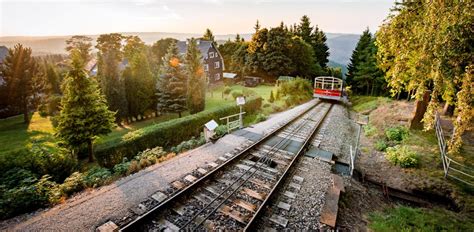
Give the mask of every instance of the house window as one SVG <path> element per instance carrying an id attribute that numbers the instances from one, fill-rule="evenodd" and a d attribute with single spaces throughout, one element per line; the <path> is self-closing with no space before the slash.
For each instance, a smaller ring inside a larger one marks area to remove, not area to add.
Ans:
<path id="1" fill-rule="evenodd" d="M 216 69 L 220 68 L 220 62 L 218 61 L 216 62 L 215 63 L 215 67 Z"/>
<path id="2" fill-rule="evenodd" d="M 207 71 L 209 70 L 209 65 L 207 64 L 204 65 L 204 70 Z"/>
<path id="3" fill-rule="evenodd" d="M 216 51 L 215 53 L 215 57 L 218 57 L 218 53 Z"/>
<path id="4" fill-rule="evenodd" d="M 212 52 L 209 53 L 210 58 L 214 58 L 214 53 Z"/>
<path id="5" fill-rule="evenodd" d="M 215 76 L 215 80 L 219 80 L 220 78 L 220 73 L 216 73 Z"/>

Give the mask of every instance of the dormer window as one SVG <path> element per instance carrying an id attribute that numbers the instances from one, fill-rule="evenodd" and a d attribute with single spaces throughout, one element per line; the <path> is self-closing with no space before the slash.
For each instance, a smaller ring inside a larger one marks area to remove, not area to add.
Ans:
<path id="1" fill-rule="evenodd" d="M 210 58 L 214 58 L 214 52 L 210 52 L 209 55 Z"/>

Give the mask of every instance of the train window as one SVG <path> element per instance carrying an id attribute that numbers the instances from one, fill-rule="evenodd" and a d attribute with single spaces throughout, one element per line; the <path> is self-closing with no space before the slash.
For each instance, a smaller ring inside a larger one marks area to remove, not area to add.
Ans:
<path id="1" fill-rule="evenodd" d="M 324 89 L 326 89 L 331 90 L 332 84 L 333 83 L 324 83 Z"/>

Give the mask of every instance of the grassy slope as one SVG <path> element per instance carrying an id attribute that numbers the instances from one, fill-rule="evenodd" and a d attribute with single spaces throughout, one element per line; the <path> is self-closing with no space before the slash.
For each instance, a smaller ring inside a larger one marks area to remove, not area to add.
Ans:
<path id="1" fill-rule="evenodd" d="M 455 199 L 463 201 L 465 210 L 469 211 L 474 204 L 471 190 L 465 186 L 455 181 L 446 181 L 439 156 L 438 144 L 436 136 L 433 131 L 410 130 L 408 137 L 400 143 L 407 146 L 418 153 L 420 157 L 420 164 L 418 168 L 405 170 L 412 176 L 417 178 L 411 178 L 412 184 L 421 189 L 435 192 L 448 190 Z M 457 225 L 458 221 L 464 221 L 473 225 L 472 219 L 468 220 L 463 214 L 456 214 L 450 211 L 439 209 L 431 210 L 405 207 L 390 208 L 383 212 L 377 212 L 370 216 L 371 224 L 368 226 L 375 231 L 438 231 L 442 230 L 453 231 L 463 231 L 464 225 Z M 396 101 L 382 97 L 356 96 L 351 99 L 353 105 L 352 109 L 359 113 L 368 114 L 370 119 L 369 124 L 376 129 L 375 134 L 370 136 L 370 139 L 373 143 L 384 138 L 384 129 L 398 125 L 407 123 L 406 119 L 410 117 L 411 110 L 406 106 L 410 104 L 405 101 Z M 441 226 L 442 218 L 451 215 L 452 217 L 445 220 L 445 224 Z"/>
<path id="2" fill-rule="evenodd" d="M 43 118 L 37 113 L 33 113 L 30 124 L 23 124 L 23 116 L 18 116 L 3 120 L 0 120 L 0 155 L 4 152 L 6 152 L 26 147 L 31 141 L 33 139 L 39 140 L 53 149 L 56 141 L 53 135 L 54 131 L 49 118 Z M 101 136 L 96 142 L 96 146 L 100 147 L 102 143 L 119 138 L 131 131 L 178 117 L 178 114 L 166 114 L 162 116 L 141 121 L 122 127 L 117 127 L 109 134 L 105 136 Z M 235 100 L 230 95 L 222 99 L 222 91 L 224 88 L 223 86 L 213 90 L 212 97 L 209 91 L 206 95 L 206 109 L 214 108 L 229 104 L 235 104 Z M 254 91 L 259 95 L 266 99 L 270 96 L 270 91 L 275 87 L 262 85 L 254 88 L 248 88 Z M 246 87 L 240 86 L 232 86 L 232 91 L 241 91 Z"/>
<path id="3" fill-rule="evenodd" d="M 372 213 L 369 217 L 370 223 L 369 228 L 374 231 L 424 231 L 428 232 L 435 231 L 472 231 L 474 225 L 473 222 L 468 220 L 460 215 L 444 209 L 434 208 L 430 210 L 418 208 L 414 208 L 402 206 L 398 206 L 398 207 L 387 209 L 383 212 L 378 212 Z"/>

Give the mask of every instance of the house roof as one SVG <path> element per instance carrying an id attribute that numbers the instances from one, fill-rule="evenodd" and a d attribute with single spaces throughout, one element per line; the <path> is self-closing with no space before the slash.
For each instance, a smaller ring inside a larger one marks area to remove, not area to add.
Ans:
<path id="1" fill-rule="evenodd" d="M 0 63 L 3 63 L 3 61 L 6 57 L 8 54 L 8 48 L 5 46 L 0 46 Z"/>
<path id="2" fill-rule="evenodd" d="M 202 55 L 204 56 L 212 45 L 212 41 L 197 39 L 196 41 L 198 45 L 198 47 Z M 177 44 L 178 49 L 180 54 L 185 54 L 187 50 L 188 41 L 178 41 Z"/>
<path id="3" fill-rule="evenodd" d="M 229 73 L 225 72 L 223 74 L 223 78 L 227 78 L 232 79 L 236 78 L 237 74 L 233 73 Z"/>

